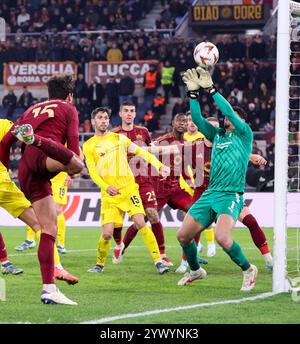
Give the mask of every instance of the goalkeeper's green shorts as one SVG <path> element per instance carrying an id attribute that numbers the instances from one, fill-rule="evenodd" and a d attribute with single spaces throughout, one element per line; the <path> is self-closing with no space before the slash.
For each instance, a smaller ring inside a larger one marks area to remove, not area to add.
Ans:
<path id="1" fill-rule="evenodd" d="M 189 210 L 188 213 L 190 215 L 203 225 L 205 229 L 210 226 L 214 222 L 216 222 L 218 217 L 222 214 L 229 214 L 236 221 L 240 213 L 243 208 L 243 194 L 239 193 L 231 192 L 222 192 L 210 190 L 206 190 L 202 195 L 193 205 Z"/>

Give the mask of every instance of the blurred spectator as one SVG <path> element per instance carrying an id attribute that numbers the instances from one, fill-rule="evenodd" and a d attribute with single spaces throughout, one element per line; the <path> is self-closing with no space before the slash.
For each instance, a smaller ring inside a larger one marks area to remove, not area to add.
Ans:
<path id="1" fill-rule="evenodd" d="M 6 111 L 6 118 L 10 120 L 13 120 L 13 114 L 17 104 L 17 98 L 13 90 L 9 90 L 8 94 L 3 97 L 2 104 L 3 106 Z"/>
<path id="2" fill-rule="evenodd" d="M 83 130 L 83 132 L 89 133 L 92 132 L 92 128 L 91 121 L 89 119 L 85 119 L 83 122 L 82 126 Z"/>
<path id="3" fill-rule="evenodd" d="M 258 95 L 258 93 L 256 89 L 255 85 L 251 80 L 250 82 L 249 80 L 248 85 L 244 93 L 244 97 L 247 98 L 248 102 L 253 102 L 254 98 Z"/>
<path id="4" fill-rule="evenodd" d="M 166 102 L 165 96 L 164 98 L 161 93 L 157 93 L 157 94 L 153 100 L 153 104 L 152 107 L 153 111 L 156 115 L 159 119 L 161 115 L 165 114 Z"/>
<path id="5" fill-rule="evenodd" d="M 158 119 L 153 110 L 149 109 L 148 108 L 144 116 L 144 124 L 148 129 L 151 133 L 152 132 L 159 129 L 159 124 Z"/>
<path id="6" fill-rule="evenodd" d="M 88 96 L 88 88 L 87 84 L 84 79 L 84 75 L 80 73 L 80 75 L 79 73 L 77 79 L 75 82 L 75 92 L 74 96 L 77 98 L 87 98 Z"/>
<path id="7" fill-rule="evenodd" d="M 167 104 L 169 102 L 169 98 L 172 88 L 174 84 L 174 81 L 175 67 L 171 66 L 170 61 L 168 60 L 166 60 L 163 65 L 162 70 L 161 83 L 163 87 L 165 99 Z"/>
<path id="8" fill-rule="evenodd" d="M 266 124 L 265 123 L 264 130 L 266 134 L 266 143 L 269 144 L 270 144 L 275 136 L 275 124 L 274 119 L 270 119 L 270 122 Z"/>
<path id="9" fill-rule="evenodd" d="M 243 98 L 243 91 L 238 89 L 236 86 L 231 92 L 230 95 L 231 97 L 235 97 L 236 98 L 238 103 L 241 103 Z"/>
<path id="10" fill-rule="evenodd" d="M 146 109 L 150 107 L 156 94 L 157 89 L 160 84 L 160 75 L 157 69 L 157 66 L 153 64 L 150 64 L 149 69 L 144 75 L 143 85 L 144 87 L 144 106 Z"/>
<path id="11" fill-rule="evenodd" d="M 182 98 L 178 98 L 177 102 L 175 103 L 173 108 L 172 111 L 172 117 L 173 119 L 175 115 L 179 113 L 186 113 L 189 109 L 189 102 L 184 102 Z"/>
<path id="12" fill-rule="evenodd" d="M 123 59 L 123 55 L 120 49 L 118 48 L 116 43 L 115 42 L 111 45 L 113 46 L 107 51 L 107 53 L 106 57 L 107 61 L 114 62 L 118 62 L 122 60 Z"/>
<path id="13" fill-rule="evenodd" d="M 123 101 L 129 100 L 133 101 L 133 96 L 135 89 L 135 84 L 134 80 L 130 75 L 130 73 L 128 69 L 126 70 L 124 70 L 124 77 L 121 78 L 119 86 L 119 99 L 120 103 L 125 102 Z"/>
<path id="14" fill-rule="evenodd" d="M 95 77 L 94 80 L 94 82 L 89 86 L 88 91 L 88 99 L 93 108 L 100 107 L 102 106 L 102 102 L 105 94 L 105 91 L 103 87 L 99 81 L 97 77 Z"/>
<path id="15" fill-rule="evenodd" d="M 119 85 L 116 81 L 115 79 L 111 78 L 108 81 L 107 85 L 106 83 L 106 93 L 107 97 L 108 105 L 112 111 L 112 116 L 116 116 L 118 114 L 119 108 Z"/>
<path id="16" fill-rule="evenodd" d="M 26 32 L 28 28 L 29 24 L 30 16 L 29 12 L 28 14 L 25 7 L 21 7 L 21 9 L 20 13 L 17 18 L 17 22 L 18 26 L 22 28 L 22 31 Z"/>
<path id="17" fill-rule="evenodd" d="M 23 89 L 24 90 L 20 97 L 19 96 L 18 105 L 25 109 L 29 108 L 32 104 L 33 102 L 33 98 L 32 93 L 28 91 L 27 86 L 24 86 Z"/>
<path id="18" fill-rule="evenodd" d="M 238 37 L 234 36 L 232 39 L 232 43 L 228 45 L 229 57 L 232 58 L 234 60 L 240 60 L 246 57 L 246 48 L 245 44 L 238 40 Z"/>
<path id="19" fill-rule="evenodd" d="M 80 124 L 84 123 L 85 120 L 89 120 L 91 119 L 91 115 L 92 109 L 88 102 L 87 98 L 80 98 L 79 101 L 78 105 L 77 103 L 77 108 L 79 115 L 79 120 Z"/>
<path id="20" fill-rule="evenodd" d="M 266 45 L 263 40 L 261 35 L 259 34 L 257 34 L 254 39 L 252 43 L 249 48 L 249 57 L 253 59 L 266 59 L 267 57 L 266 49 Z"/>

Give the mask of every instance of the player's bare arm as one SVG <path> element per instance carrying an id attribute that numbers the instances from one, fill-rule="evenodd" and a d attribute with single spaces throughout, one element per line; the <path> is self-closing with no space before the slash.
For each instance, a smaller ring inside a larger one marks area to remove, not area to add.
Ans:
<path id="1" fill-rule="evenodd" d="M 250 157 L 249 161 L 256 165 L 262 166 L 260 165 L 265 165 L 267 164 L 267 160 L 265 158 L 258 154 L 251 154 Z"/>

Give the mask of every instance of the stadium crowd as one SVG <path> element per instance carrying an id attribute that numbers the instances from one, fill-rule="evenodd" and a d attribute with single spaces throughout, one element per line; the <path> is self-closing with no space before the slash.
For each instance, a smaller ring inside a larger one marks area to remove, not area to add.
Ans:
<path id="1" fill-rule="evenodd" d="M 90 119 L 91 110 L 96 106 L 109 105 L 113 111 L 112 124 L 119 125 L 118 109 L 120 102 L 129 98 L 136 103 L 138 111 L 137 122 L 147 126 L 154 136 L 156 131 L 160 129 L 160 117 L 165 114 L 170 97 L 176 97 L 177 101 L 173 108 L 173 116 L 178 112 L 185 112 L 188 108 L 188 102 L 185 98 L 185 89 L 181 77 L 182 72 L 194 65 L 192 53 L 196 42 L 192 39 L 186 40 L 179 38 L 162 37 L 157 31 L 147 35 L 143 32 L 126 33 L 120 34 L 111 32 L 95 36 L 91 35 L 79 36 L 65 35 L 61 36 L 45 35 L 38 38 L 33 37 L 17 36 L 15 41 L 11 39 L 1 45 L 2 52 L 1 56 L 2 62 L 13 61 L 18 57 L 19 61 L 66 60 L 72 60 L 78 63 L 78 75 L 75 94 L 77 107 L 79 114 L 81 132 L 88 132 L 92 130 Z M 253 36 L 235 36 L 221 35 L 213 38 L 220 52 L 220 61 L 213 70 L 213 78 L 222 93 L 229 99 L 232 104 L 241 106 L 247 111 L 249 116 L 248 121 L 254 131 L 264 133 L 266 141 L 266 150 L 261 153 L 271 160 L 273 155 L 275 92 L 275 51 L 276 42 L 274 38 L 266 39 L 259 35 Z M 118 83 L 112 78 L 104 85 L 95 80 L 93 84 L 88 85 L 85 80 L 85 63 L 94 60 L 115 60 L 116 56 L 123 60 L 155 59 L 160 62 L 159 67 L 151 66 L 156 74 L 155 84 L 150 87 L 145 74 L 144 79 L 144 98 L 137 99 L 136 95 L 136 88 L 132 78 L 127 75 Z M 32 104 L 38 101 L 30 91 L 25 88 L 18 100 L 11 89 L 3 98 L 0 111 L 5 117 L 15 119 L 27 108 Z M 206 94 L 201 94 L 201 100 L 202 108 L 205 115 L 219 116 L 222 122 L 221 115 L 211 100 Z M 257 177 L 252 183 L 255 185 Z"/>
<path id="2" fill-rule="evenodd" d="M 112 125 L 118 125 L 120 121 L 118 114 L 119 105 L 123 100 L 132 99 L 137 106 L 137 122 L 146 126 L 155 138 L 163 129 L 160 124 L 161 117 L 165 114 L 171 97 L 177 98 L 172 110 L 172 114 L 188 111 L 188 102 L 185 98 L 185 88 L 181 78 L 182 71 L 194 66 L 192 51 L 197 42 L 208 38 L 187 39 L 172 37 L 160 32 L 129 31 L 120 33 L 113 30 L 124 29 L 135 29 L 139 20 L 152 8 L 154 1 L 147 0 L 117 1 L 94 0 L 85 2 L 81 0 L 38 0 L 32 1 L 22 0 L 4 1 L 0 5 L 0 16 L 4 17 L 8 25 L 8 32 L 16 33 L 0 44 L 0 81 L 3 77 L 2 65 L 6 62 L 15 61 L 75 61 L 78 66 L 78 75 L 75 94 L 80 123 L 80 132 L 87 133 L 92 131 L 90 116 L 92 109 L 97 106 L 108 105 L 112 108 Z M 256 146 L 253 150 L 266 156 L 271 165 L 274 159 L 275 66 L 276 44 L 275 37 L 232 35 L 218 35 L 209 38 L 217 45 L 220 53 L 220 60 L 213 72 L 213 78 L 217 86 L 232 104 L 241 106 L 249 113 L 248 121 L 253 131 L 262 133 L 265 140 L 265 146 L 263 150 Z M 145 59 L 158 60 L 160 64 L 151 66 L 151 73 L 156 76 L 153 84 L 145 73 L 142 98 L 138 92 L 132 78 L 126 74 L 118 83 L 112 77 L 106 85 L 96 80 L 90 85 L 86 84 L 85 64 L 91 61 L 109 61 L 142 60 Z M 0 117 L 16 120 L 25 109 L 40 100 L 36 98 L 33 91 L 24 87 L 23 93 L 17 98 L 12 89 L 0 100 Z M 189 1 L 162 1 L 163 9 L 155 23 L 155 29 L 174 29 L 188 8 Z M 222 117 L 209 97 L 204 92 L 200 99 L 205 116 L 217 116 L 223 121 Z M 292 133 L 297 130 L 297 125 L 291 120 L 290 129 L 290 140 L 300 140 Z M 255 185 L 263 172 L 255 170 L 257 176 L 249 183 Z M 112 30 L 98 33 L 78 33 L 83 30 Z M 32 33 L 24 36 L 22 32 Z M 293 111 L 289 116 L 293 119 Z"/>
<path id="3" fill-rule="evenodd" d="M 37 0 L 33 1 L 23 0 L 2 0 L 0 6 L 0 17 L 3 17 L 8 25 L 8 32 L 14 33 L 19 32 L 40 32 L 47 31 L 58 32 L 62 31 L 109 30 L 128 30 L 138 28 L 138 21 L 145 17 L 154 5 L 155 1 L 151 0 L 123 0 L 119 1 L 111 0 L 91 0 L 87 1 L 79 0 Z M 153 28 L 160 29 L 175 29 L 180 20 L 186 13 L 190 5 L 191 1 L 187 0 L 182 1 L 176 0 L 171 0 L 167 1 L 161 1 L 162 10 L 156 20 Z"/>

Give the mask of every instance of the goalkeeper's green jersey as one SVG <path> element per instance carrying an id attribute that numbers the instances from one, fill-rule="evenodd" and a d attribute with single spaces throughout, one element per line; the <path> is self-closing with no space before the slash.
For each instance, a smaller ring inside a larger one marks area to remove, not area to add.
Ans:
<path id="1" fill-rule="evenodd" d="M 225 131 L 225 129 L 217 128 L 207 121 L 202 115 L 198 100 L 194 99 L 190 99 L 190 107 L 193 121 L 204 135 L 209 140 L 213 143 L 212 150 L 209 190 L 237 192 L 241 193 L 244 192 L 247 167 L 252 149 L 253 134 L 251 129 L 248 124 L 243 121 L 235 112 L 231 106 L 221 94 L 216 93 L 213 98 L 222 112 L 235 127 L 234 131 Z"/>

